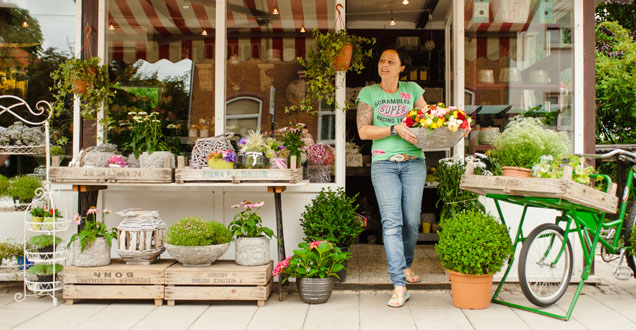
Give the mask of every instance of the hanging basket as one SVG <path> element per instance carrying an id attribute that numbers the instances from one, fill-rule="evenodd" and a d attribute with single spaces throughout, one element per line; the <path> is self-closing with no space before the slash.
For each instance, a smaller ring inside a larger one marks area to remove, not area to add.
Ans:
<path id="1" fill-rule="evenodd" d="M 338 56 L 335 58 L 334 63 L 334 67 L 336 71 L 347 71 L 349 68 L 351 61 L 353 49 L 353 45 L 351 43 L 347 43 L 340 51 Z"/>

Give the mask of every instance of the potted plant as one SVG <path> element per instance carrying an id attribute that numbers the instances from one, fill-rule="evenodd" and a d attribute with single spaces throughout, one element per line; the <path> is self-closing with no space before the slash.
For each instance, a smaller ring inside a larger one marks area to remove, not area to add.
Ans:
<path id="1" fill-rule="evenodd" d="M 344 262 L 351 257 L 350 253 L 341 251 L 339 248 L 326 241 L 314 241 L 309 243 L 302 242 L 298 245 L 299 249 L 294 250 L 293 256 L 287 258 L 277 264 L 273 271 L 273 276 L 281 276 L 282 284 L 292 277 L 296 277 L 296 283 L 300 298 L 306 303 L 315 304 L 323 303 L 329 300 L 334 284 L 334 279 L 339 278 L 337 273 L 345 268 Z"/>
<path id="2" fill-rule="evenodd" d="M 312 199 L 311 203 L 305 206 L 305 210 L 301 215 L 300 223 L 305 235 L 305 242 L 326 240 L 334 244 L 342 250 L 347 252 L 349 247 L 364 229 L 364 220 L 355 212 L 359 206 L 356 201 L 358 194 L 351 197 L 347 196 L 343 188 L 339 187 L 336 191 L 332 191 L 331 188 L 323 188 L 319 194 Z M 346 277 L 346 269 L 343 269 L 339 276 L 343 281 Z"/>
<path id="3" fill-rule="evenodd" d="M 274 235 L 271 229 L 262 225 L 262 218 L 256 213 L 264 204 L 264 202 L 252 203 L 249 201 L 243 201 L 239 204 L 233 205 L 232 208 L 242 208 L 230 223 L 228 227 L 231 232 L 232 236 L 236 238 L 235 243 L 235 262 L 240 265 L 247 266 L 253 266 L 267 264 L 270 260 L 270 240 Z"/>
<path id="4" fill-rule="evenodd" d="M 45 208 L 39 207 L 35 207 L 30 210 L 31 217 L 31 228 L 34 230 L 39 230 L 41 229 L 41 225 L 44 221 L 44 217 L 47 216 L 47 212 Z"/>
<path id="5" fill-rule="evenodd" d="M 106 215 L 111 212 L 107 209 L 103 210 L 102 219 L 100 222 L 97 218 L 99 211 L 95 206 L 90 207 L 85 216 L 75 215 L 74 220 L 77 225 L 83 225 L 83 229 L 77 233 L 72 235 L 68 243 L 68 247 L 73 246 L 73 265 L 81 267 L 96 267 L 110 264 L 112 240 L 117 238 L 117 232 L 116 228 L 108 229 L 104 222 Z"/>
<path id="6" fill-rule="evenodd" d="M 33 236 L 29 238 L 29 242 L 33 247 L 38 249 L 40 259 L 47 260 L 53 259 L 54 253 L 57 249 L 58 245 L 62 242 L 62 238 L 52 235 L 44 234 L 42 235 Z"/>
<path id="7" fill-rule="evenodd" d="M 267 137 L 266 140 L 266 149 L 265 154 L 268 159 L 270 164 L 270 168 L 275 169 L 287 169 L 287 159 L 289 155 L 289 149 L 286 148 L 280 140 L 273 137 Z"/>
<path id="8" fill-rule="evenodd" d="M 371 45 L 375 44 L 375 38 L 366 38 L 348 34 L 347 30 L 329 31 L 324 34 L 320 32 L 318 28 L 313 29 L 314 46 L 312 50 L 307 53 L 307 58 L 298 57 L 297 60 L 305 70 L 305 77 L 307 78 L 308 94 L 306 98 L 302 100 L 298 106 L 294 105 L 286 108 L 286 112 L 300 110 L 314 115 L 317 114 L 312 105 L 313 100 L 320 102 L 324 100 L 328 105 L 334 105 L 335 96 L 335 75 L 337 71 L 352 71 L 360 74 L 365 67 L 363 62 L 365 58 L 370 58 L 372 55 L 372 49 L 365 49 L 365 45 Z M 351 58 L 349 66 L 341 66 L 334 63 L 337 58 L 341 55 L 344 47 L 351 48 Z M 346 103 L 344 109 L 347 109 L 348 105 Z"/>
<path id="9" fill-rule="evenodd" d="M 58 209 L 45 207 L 44 210 L 44 217 L 43 221 L 44 225 L 41 226 L 41 229 L 52 230 L 54 230 L 56 225 L 54 224 L 59 220 L 57 219 L 62 219 L 62 215 Z"/>
<path id="10" fill-rule="evenodd" d="M 65 152 L 62 146 L 57 145 L 53 145 L 50 147 L 51 161 L 51 166 L 55 167 L 59 167 L 61 163 L 62 159 L 65 154 Z"/>
<path id="11" fill-rule="evenodd" d="M 37 288 L 37 289 L 42 290 L 53 290 L 56 286 L 54 282 L 54 272 L 56 282 L 59 281 L 59 274 L 64 269 L 63 265 L 59 264 L 36 264 L 27 270 L 27 274 L 36 275 L 38 279 L 34 282 L 39 282 Z"/>
<path id="12" fill-rule="evenodd" d="M 464 309 L 481 309 L 489 307 L 493 274 L 501 269 L 504 263 L 513 253 L 512 245 L 507 228 L 495 219 L 492 215 L 473 210 L 469 210 L 462 213 L 458 213 L 442 222 L 440 226 L 439 237 L 439 242 L 435 245 L 435 249 L 440 258 L 442 266 L 448 271 L 451 283 L 453 306 Z"/>
<path id="13" fill-rule="evenodd" d="M 213 169 L 234 169 L 234 164 L 236 160 L 236 154 L 231 150 L 227 150 L 225 151 L 217 151 L 210 154 L 206 157 L 206 159 L 209 167 Z"/>
<path id="14" fill-rule="evenodd" d="M 55 101 L 52 104 L 55 114 L 58 115 L 66 108 L 67 97 L 77 94 L 81 97 L 82 101 L 80 107 L 82 116 L 87 119 L 94 119 L 96 111 L 100 108 L 102 104 L 107 107 L 110 103 L 115 93 L 111 88 L 111 83 L 109 78 L 107 65 L 100 65 L 100 59 L 96 57 L 86 59 L 70 58 L 50 74 L 53 81 L 53 85 L 50 89 L 54 94 Z"/>
<path id="15" fill-rule="evenodd" d="M 162 122 L 156 118 L 160 115 L 156 112 L 152 112 L 149 114 L 143 111 L 137 112 L 130 112 L 128 119 L 120 124 L 121 126 L 128 127 L 130 131 L 130 140 L 126 142 L 123 146 L 132 150 L 135 158 L 139 159 L 140 167 L 165 168 L 163 167 L 174 168 L 175 164 L 174 156 L 171 151 L 171 148 L 168 142 L 168 137 L 164 135 L 162 128 Z"/>
<path id="16" fill-rule="evenodd" d="M 35 195 L 35 190 L 42 187 L 41 180 L 36 177 L 25 175 L 21 175 L 14 178 L 11 181 L 8 191 L 9 194 L 16 200 L 16 204 L 27 204 L 31 202 Z"/>
<path id="17" fill-rule="evenodd" d="M 486 168 L 486 164 L 477 157 L 471 156 L 467 156 L 463 162 L 461 158 L 445 158 L 440 160 L 434 174 L 439 183 L 437 187 L 437 193 L 438 199 L 435 206 L 440 210 L 440 220 L 442 221 L 466 210 L 476 210 L 484 212 L 485 208 L 478 199 L 478 195 L 460 188 L 461 177 L 465 172 L 467 163 L 472 163 L 475 167 L 474 175 L 492 175 Z"/>
<path id="18" fill-rule="evenodd" d="M 240 151 L 239 156 L 240 168 L 264 168 L 268 167 L 268 161 L 264 154 L 267 151 L 268 147 L 265 140 L 258 129 L 257 131 L 250 130 L 248 136 L 239 140 Z"/>
<path id="19" fill-rule="evenodd" d="M 224 254 L 230 246 L 231 238 L 231 232 L 223 224 L 213 221 L 204 221 L 197 217 L 184 217 L 169 227 L 166 233 L 166 242 L 165 246 L 168 253 L 185 266 L 206 266 L 210 265 Z"/>
<path id="20" fill-rule="evenodd" d="M 301 162 L 301 157 L 304 152 L 303 148 L 306 144 L 303 138 L 303 131 L 305 128 L 305 124 L 301 123 L 291 124 L 290 122 L 290 126 L 279 129 L 276 133 L 280 135 L 282 144 L 287 151 L 287 162 L 288 166 L 291 165 L 291 157 L 294 156 L 296 157 L 296 164 L 298 169 Z"/>
<path id="21" fill-rule="evenodd" d="M 18 242 L 14 239 L 10 238 L 3 243 L 0 243 L 0 254 L 5 261 L 3 262 L 6 264 L 12 263 L 19 266 L 19 269 L 24 269 L 26 263 L 27 268 L 31 266 L 33 263 L 27 260 L 24 256 L 24 246 L 22 242 Z M 32 249 L 31 244 L 27 243 L 26 249 Z"/>
<path id="22" fill-rule="evenodd" d="M 530 168 L 539 162 L 542 155 L 551 155 L 557 159 L 562 155 L 569 153 L 571 148 L 570 140 L 566 132 L 557 132 L 553 130 L 545 128 L 537 118 L 525 117 L 517 117 L 511 121 L 503 132 L 495 137 L 493 141 L 494 148 L 488 152 L 503 167 L 504 175 L 510 175 L 515 169 L 510 167 L 522 168 L 523 176 L 530 176 Z"/>
<path id="23" fill-rule="evenodd" d="M 332 181 L 331 174 L 331 166 L 335 157 L 333 148 L 329 145 L 321 143 L 315 143 L 306 147 L 305 151 L 307 155 L 307 173 L 311 182 L 324 183 L 328 183 Z"/>

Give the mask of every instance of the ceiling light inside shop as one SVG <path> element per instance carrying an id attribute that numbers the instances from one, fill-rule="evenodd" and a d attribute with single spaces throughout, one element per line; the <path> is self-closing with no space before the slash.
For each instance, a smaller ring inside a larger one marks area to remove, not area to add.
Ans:
<path id="1" fill-rule="evenodd" d="M 204 29 L 201 33 L 202 36 L 207 36 L 208 35 L 206 30 Z"/>
<path id="2" fill-rule="evenodd" d="M 110 24 L 108 28 L 109 30 L 114 31 L 115 29 L 116 28 L 112 25 L 114 24 Z"/>
<path id="3" fill-rule="evenodd" d="M 27 28 L 29 27 L 29 23 L 28 25 L 27 21 L 23 21 L 22 23 L 22 27 Z"/>
<path id="4" fill-rule="evenodd" d="M 409 4 L 409 0 L 403 0 L 402 4 L 404 5 L 408 5 Z"/>
<path id="5" fill-rule="evenodd" d="M 300 29 L 301 34 L 302 33 L 305 33 L 306 31 L 304 25 L 305 24 L 303 24 Z"/>

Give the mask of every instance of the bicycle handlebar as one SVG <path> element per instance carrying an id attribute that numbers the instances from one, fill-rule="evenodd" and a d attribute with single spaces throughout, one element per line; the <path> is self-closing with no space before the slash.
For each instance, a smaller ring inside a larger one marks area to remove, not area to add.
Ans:
<path id="1" fill-rule="evenodd" d="M 636 154 L 622 149 L 616 149 L 604 154 L 581 154 L 577 156 L 579 156 L 589 158 L 607 158 L 612 157 L 617 155 L 619 156 L 623 156 L 624 159 L 636 164 Z"/>

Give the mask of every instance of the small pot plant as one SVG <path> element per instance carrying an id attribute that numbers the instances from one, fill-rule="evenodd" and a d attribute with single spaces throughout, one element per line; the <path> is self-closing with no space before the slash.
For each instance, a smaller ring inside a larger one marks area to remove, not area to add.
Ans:
<path id="1" fill-rule="evenodd" d="M 41 225 L 44 221 L 44 217 L 48 215 L 48 213 L 46 209 L 42 207 L 35 207 L 30 210 L 31 219 L 31 228 L 34 230 L 39 230 L 41 229 Z"/>
<path id="2" fill-rule="evenodd" d="M 185 266 L 207 266 L 211 264 L 219 258 L 226 252 L 230 245 L 232 235 L 229 229 L 221 223 L 214 221 L 204 221 L 199 217 L 188 216 L 181 219 L 169 227 L 166 232 L 166 242 L 165 246 L 168 253 Z"/>
<path id="3" fill-rule="evenodd" d="M 455 215 L 443 221 L 440 226 L 439 237 L 439 242 L 435 245 L 435 249 L 440 258 L 442 266 L 448 271 L 451 283 L 453 306 L 464 309 L 481 309 L 489 307 L 493 274 L 501 269 L 507 259 L 511 257 L 513 253 L 512 243 L 505 225 L 497 221 L 492 215 L 473 210 L 469 210 Z"/>
<path id="4" fill-rule="evenodd" d="M 307 303 L 313 304 L 324 303 L 330 298 L 334 283 L 334 279 L 339 278 L 338 273 L 345 268 L 344 262 L 351 257 L 351 253 L 341 251 L 341 249 L 326 241 L 314 241 L 310 242 L 302 242 L 298 245 L 298 249 L 294 250 L 293 256 L 287 258 L 277 264 L 273 271 L 273 277 L 281 275 L 281 282 L 283 283 L 292 277 L 296 277 L 296 283 L 301 300 Z"/>
<path id="5" fill-rule="evenodd" d="M 54 254 L 62 240 L 61 238 L 53 235 L 44 234 L 35 236 L 29 238 L 29 242 L 39 253 L 40 258 L 44 260 L 48 260 L 53 258 Z"/>
<path id="6" fill-rule="evenodd" d="M 105 223 L 105 216 L 111 212 L 107 209 L 103 210 L 101 222 L 98 217 L 100 210 L 93 206 L 91 206 L 84 217 L 77 213 L 73 218 L 76 225 L 84 227 L 77 233 L 72 235 L 67 246 L 69 247 L 73 246 L 73 265 L 81 267 L 96 267 L 110 264 L 112 240 L 117 238 L 117 228 L 108 229 Z"/>
<path id="7" fill-rule="evenodd" d="M 270 261 L 270 240 L 274 235 L 271 229 L 262 225 L 262 218 L 256 213 L 264 204 L 264 202 L 253 203 L 249 201 L 243 201 L 240 203 L 232 206 L 232 208 L 238 208 L 239 212 L 229 224 L 229 229 L 235 239 L 235 262 L 240 265 L 247 266 L 263 265 Z"/>
<path id="8" fill-rule="evenodd" d="M 59 264 L 36 264 L 27 270 L 28 275 L 29 274 L 37 276 L 37 282 L 39 282 L 37 289 L 42 290 L 51 290 L 55 288 L 54 277 L 55 273 L 55 281 L 59 281 L 59 274 L 64 269 L 63 265 Z"/>
<path id="9" fill-rule="evenodd" d="M 299 110 L 314 115 L 318 112 L 312 106 L 313 101 L 324 101 L 329 105 L 333 105 L 335 100 L 335 75 L 337 71 L 352 71 L 360 74 L 364 68 L 364 59 L 372 57 L 372 49 L 365 49 L 366 46 L 375 44 L 375 38 L 366 38 L 349 34 L 346 30 L 330 31 L 323 34 L 316 27 L 313 31 L 314 45 L 312 51 L 307 52 L 307 58 L 298 57 L 297 60 L 305 70 L 305 76 L 307 80 L 308 94 L 306 98 L 302 100 L 298 106 L 287 107 L 286 112 Z M 342 53 L 345 46 L 351 47 L 351 57 L 349 65 L 338 67 L 335 62 Z M 345 104 L 344 110 L 348 108 L 349 104 Z"/>
<path id="10" fill-rule="evenodd" d="M 96 57 L 86 59 L 70 58 L 59 66 L 58 69 L 52 72 L 53 85 L 50 89 L 53 93 L 55 100 L 52 105 L 55 114 L 59 115 L 66 107 L 68 100 L 67 98 L 75 94 L 80 96 L 82 100 L 80 107 L 82 116 L 87 119 L 95 119 L 95 114 L 102 104 L 107 107 L 112 100 L 115 93 L 111 88 L 111 83 L 109 78 L 107 65 L 100 65 L 100 59 Z"/>
<path id="11" fill-rule="evenodd" d="M 30 203 L 35 196 L 35 190 L 42 187 L 42 184 L 39 178 L 26 175 L 21 175 L 14 178 L 11 182 L 9 187 L 8 192 L 18 203 L 15 204 L 26 204 Z"/>

